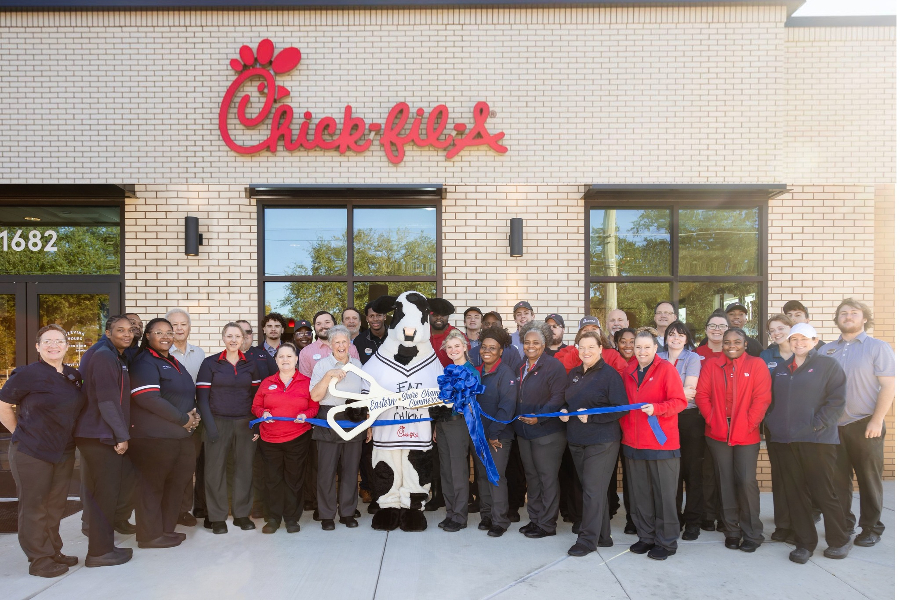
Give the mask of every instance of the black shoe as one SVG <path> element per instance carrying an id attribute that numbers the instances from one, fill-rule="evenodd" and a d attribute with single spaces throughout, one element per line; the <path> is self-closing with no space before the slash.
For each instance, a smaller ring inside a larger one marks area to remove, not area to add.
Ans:
<path id="1" fill-rule="evenodd" d="M 119 533 L 125 535 L 132 535 L 136 533 L 136 526 L 126 520 L 124 521 L 120 521 L 114 524 L 114 530 Z"/>
<path id="2" fill-rule="evenodd" d="M 206 518 L 208 515 L 206 509 L 200 508 L 195 508 L 193 512 L 193 516 L 198 519 L 202 518 Z"/>
<path id="3" fill-rule="evenodd" d="M 379 509 L 380 511 L 380 507 L 377 502 L 374 501 L 370 503 L 367 509 L 368 514 L 375 514 Z"/>
<path id="4" fill-rule="evenodd" d="M 623 531 L 626 534 L 633 535 L 637 535 L 637 530 L 635 525 L 632 521 L 628 520 Z"/>
<path id="5" fill-rule="evenodd" d="M 881 539 L 881 536 L 870 530 L 865 530 L 856 536 L 853 542 L 855 545 L 863 547 L 871 547 L 878 543 Z"/>
<path id="6" fill-rule="evenodd" d="M 424 505 L 424 511 L 428 512 L 432 512 L 444 507 L 445 505 L 442 500 L 432 499 Z"/>
<path id="7" fill-rule="evenodd" d="M 842 559 L 847 557 L 853 545 L 852 541 L 849 539 L 843 546 L 837 547 L 829 547 L 824 550 L 824 557 L 832 559 Z"/>
<path id="8" fill-rule="evenodd" d="M 60 576 L 68 571 L 69 567 L 54 561 L 51 557 L 41 557 L 29 565 L 29 574 L 35 576 L 49 578 Z"/>
<path id="9" fill-rule="evenodd" d="M 791 530 L 782 528 L 776 528 L 774 532 L 771 534 L 770 539 L 777 542 L 786 542 L 793 536 L 793 532 Z"/>
<path id="10" fill-rule="evenodd" d="M 655 544 L 646 543 L 642 541 L 638 541 L 630 546 L 630 552 L 637 554 L 645 554 L 655 547 Z"/>
<path id="11" fill-rule="evenodd" d="M 507 531 L 499 526 L 492 526 L 488 531 L 487 535 L 491 537 L 500 537 Z"/>
<path id="12" fill-rule="evenodd" d="M 286 532 L 290 534 L 300 532 L 300 526 L 297 521 L 286 521 L 285 526 Z"/>
<path id="13" fill-rule="evenodd" d="M 677 552 L 674 550 L 668 550 L 660 546 L 655 546 L 647 552 L 647 556 L 652 559 L 661 561 L 666 559 L 670 556 L 674 555 Z"/>
<path id="14" fill-rule="evenodd" d="M 470 501 L 468 505 L 468 513 L 470 514 L 479 513 L 480 511 L 480 503 Z"/>
<path id="15" fill-rule="evenodd" d="M 487 531 L 491 529 L 492 525 L 492 520 L 488 517 L 483 517 L 478 525 L 478 529 L 483 531 Z"/>
<path id="16" fill-rule="evenodd" d="M 356 518 L 361 518 L 361 514 L 359 510 L 358 509 L 354 511 L 354 513 L 353 517 Z"/>
<path id="17" fill-rule="evenodd" d="M 693 541 L 698 539 L 700 534 L 700 528 L 696 525 L 687 525 L 683 534 L 682 539 L 686 541 Z"/>
<path id="18" fill-rule="evenodd" d="M 573 522 L 571 530 L 573 534 L 579 534 L 581 526 L 581 520 L 576 520 L 578 521 Z"/>
<path id="19" fill-rule="evenodd" d="M 262 528 L 262 533 L 267 534 L 273 534 L 277 531 L 280 526 L 280 522 L 270 518 Z"/>
<path id="20" fill-rule="evenodd" d="M 725 542 L 725 547 L 729 549 L 739 549 L 741 543 L 741 539 L 736 537 L 726 537 Z"/>
<path id="21" fill-rule="evenodd" d="M 313 520 L 316 521 L 320 521 L 322 520 L 319 513 L 318 509 L 315 509 L 313 512 Z"/>
<path id="22" fill-rule="evenodd" d="M 555 536 L 556 534 L 556 530 L 549 532 L 544 530 L 537 526 L 536 529 L 530 532 L 526 532 L 525 536 L 532 539 L 538 539 L 546 537 Z"/>
<path id="23" fill-rule="evenodd" d="M 184 512 L 179 515 L 177 520 L 177 524 L 189 527 L 194 527 L 197 523 L 197 519 L 189 512 Z"/>
<path id="24" fill-rule="evenodd" d="M 113 566 L 126 563 L 131 560 L 134 551 L 130 548 L 115 548 L 110 552 L 100 556 L 92 556 L 88 555 L 85 560 L 85 567 L 94 567 Z"/>
<path id="25" fill-rule="evenodd" d="M 726 531 L 724 522 L 718 521 L 716 525 L 715 531 L 724 533 Z"/>
<path id="26" fill-rule="evenodd" d="M 170 537 L 163 535 L 155 539 L 145 542 L 138 542 L 138 548 L 169 548 L 178 546 L 182 543 L 180 539 Z"/>
<path id="27" fill-rule="evenodd" d="M 69 556 L 65 555 L 58 551 L 52 558 L 53 561 L 59 564 L 62 564 L 70 567 L 74 566 L 78 564 L 78 558 L 74 556 Z"/>
<path id="28" fill-rule="evenodd" d="M 583 557 L 593 552 L 594 551 L 580 544 L 576 543 L 576 544 L 569 548 L 567 553 L 571 556 L 576 557 Z"/>
<path id="29" fill-rule="evenodd" d="M 738 549 L 744 552 L 751 553 L 755 552 L 757 548 L 759 548 L 760 544 L 753 542 L 749 540 L 743 540 Z"/>
<path id="30" fill-rule="evenodd" d="M 335 524 L 333 519 L 321 519 L 321 526 L 322 530 L 329 531 L 335 530 Z"/>
<path id="31" fill-rule="evenodd" d="M 204 528 L 208 529 L 212 529 L 213 527 L 212 523 L 207 516 L 206 518 L 205 516 L 203 523 Z"/>
<path id="32" fill-rule="evenodd" d="M 567 522 L 569 523 L 573 522 L 569 514 L 563 515 L 561 514 L 563 522 Z"/>
<path id="33" fill-rule="evenodd" d="M 243 517 L 239 518 L 234 518 L 233 523 L 236 527 L 240 527 L 241 530 L 252 530 L 256 529 L 255 523 L 248 517 Z"/>
<path id="34" fill-rule="evenodd" d="M 179 532 L 167 532 L 169 533 L 164 533 L 164 536 L 171 538 L 176 539 L 182 542 L 186 540 L 186 534 Z"/>
<path id="35" fill-rule="evenodd" d="M 520 522 L 521 518 L 519 514 L 518 510 L 512 511 L 514 510 L 510 510 L 507 515 L 507 516 L 511 522 L 515 523 Z"/>
<path id="36" fill-rule="evenodd" d="M 716 530 L 716 524 L 714 520 L 703 520 L 700 525 L 700 529 L 711 532 Z"/>
<path id="37" fill-rule="evenodd" d="M 529 521 L 527 524 L 519 528 L 519 532 L 524 534 L 530 531 L 534 531 L 535 529 L 539 529 L 537 525 L 533 522 Z"/>
<path id="38" fill-rule="evenodd" d="M 598 547 L 602 547 L 606 548 L 615 546 L 614 545 L 614 541 L 610 538 L 605 540 L 601 538 L 598 542 Z"/>
<path id="39" fill-rule="evenodd" d="M 227 525 L 225 521 L 216 521 L 211 523 L 211 529 L 214 534 L 224 534 L 228 533 Z"/>
<path id="40" fill-rule="evenodd" d="M 457 532 L 467 527 L 467 525 L 456 522 L 451 520 L 448 524 L 444 526 L 443 530 L 446 532 Z"/>
<path id="41" fill-rule="evenodd" d="M 452 520 L 449 516 L 442 521 L 438 524 L 438 527 L 444 529 L 442 528 L 446 527 Z"/>
<path id="42" fill-rule="evenodd" d="M 343 524 L 349 528 L 355 528 L 359 526 L 358 521 L 353 517 L 340 517 L 339 522 Z"/>
<path id="43" fill-rule="evenodd" d="M 808 561 L 811 556 L 811 552 L 807 549 L 798 547 L 790 553 L 789 558 L 791 561 L 800 564 L 804 564 Z"/>

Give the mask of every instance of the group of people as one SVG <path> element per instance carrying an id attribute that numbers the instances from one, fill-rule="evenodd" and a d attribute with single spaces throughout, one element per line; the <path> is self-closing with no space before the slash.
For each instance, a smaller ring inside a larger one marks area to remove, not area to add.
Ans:
<path id="1" fill-rule="evenodd" d="M 805 564 L 818 544 L 815 522 L 823 516 L 828 558 L 845 558 L 853 545 L 872 546 L 881 539 L 885 418 L 893 401 L 894 356 L 889 345 L 866 334 L 873 322 L 869 308 L 852 298 L 841 301 L 833 316 L 842 336 L 823 345 L 801 302 L 791 301 L 765 324 L 772 345 L 765 349 L 744 331 L 748 309 L 737 303 L 710 315 L 699 345 L 669 300 L 657 304 L 653 326 L 631 328 L 627 313 L 615 309 L 606 314 L 606 331 L 594 315 L 580 320 L 574 346 L 564 344 L 565 321 L 558 313 L 539 321 L 525 300 L 514 305 L 515 331 L 508 333 L 498 312 L 471 307 L 464 312 L 462 329 L 448 325 L 454 310 L 449 301 L 431 304 L 431 343 L 442 365 L 463 365 L 485 387 L 477 398 L 499 483 L 491 484 L 461 415 L 444 406 L 430 409 L 436 446 L 429 510 L 446 509 L 441 529 L 452 533 L 467 527 L 469 511 L 480 512 L 479 528 L 492 537 L 502 536 L 527 505 L 528 522 L 518 530 L 531 540 L 555 535 L 560 512 L 578 537 L 568 554 L 581 557 L 612 543 L 609 521 L 619 506 L 617 471 L 621 462 L 627 532 L 639 536 L 630 550 L 661 561 L 676 553 L 678 539 L 697 540 L 701 530 L 724 532 L 726 548 L 754 552 L 764 540 L 757 475 L 761 436 L 765 437 L 771 466 L 776 528 L 770 539 L 795 544 L 790 560 Z M 79 561 L 63 554 L 59 530 L 77 447 L 81 454 L 87 567 L 119 565 L 131 559 L 132 549 L 115 547 L 114 532 L 135 533 L 139 548 L 170 548 L 186 539 L 175 525 L 195 526 L 199 517 L 214 534 L 228 533 L 227 518 L 243 530 L 256 529 L 252 517 L 264 517 L 263 533 L 297 532 L 303 510 L 310 507 L 324 530 L 359 526 L 358 497 L 374 512 L 371 428 L 347 441 L 327 427 L 313 427 L 306 421 L 347 402 L 338 392 L 367 394 L 369 383 L 343 366 L 361 366 L 375 354 L 387 335 L 386 318 L 369 304 L 361 312 L 348 307 L 338 319 L 325 310 L 297 323 L 290 341 L 283 341 L 287 320 L 275 312 L 262 318 L 263 343 L 253 347 L 253 327 L 247 320 L 230 321 L 222 329 L 222 351 L 209 356 L 188 341 L 192 317 L 181 308 L 143 324 L 136 314 L 109 317 L 104 336 L 82 356 L 78 369 L 64 363 L 68 333 L 56 324 L 41 328 L 35 343 L 41 360 L 15 370 L 0 392 L 0 421 L 11 432 L 10 463 L 19 492 L 19 540 L 34 576 L 56 577 Z M 851 512 L 854 473 L 860 493 L 860 519 Z M 365 413 L 348 407 L 339 418 L 361 422 Z M 579 415 L 584 409 L 615 408 L 615 412 Z M 475 466 L 475 481 L 470 483 L 470 459 Z M 136 526 L 127 522 L 134 507 Z"/>

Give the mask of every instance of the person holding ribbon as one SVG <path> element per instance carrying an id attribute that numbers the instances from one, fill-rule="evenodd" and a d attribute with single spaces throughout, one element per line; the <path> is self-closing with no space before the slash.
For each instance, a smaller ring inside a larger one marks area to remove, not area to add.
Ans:
<path id="1" fill-rule="evenodd" d="M 464 415 L 446 406 L 429 407 L 429 413 L 435 424 L 433 438 L 437 444 L 440 460 L 441 489 L 446 509 L 446 517 L 438 526 L 447 532 L 456 532 L 467 527 L 469 494 L 469 468 L 468 453 L 469 447 L 473 446 L 473 455 L 476 455 Z M 463 333 L 453 328 L 445 337 L 441 347 L 452 364 L 463 367 L 480 383 L 480 372 L 469 362 L 467 353 L 468 341 Z"/>
<path id="2" fill-rule="evenodd" d="M 15 369 L 0 391 L 0 421 L 12 434 L 9 450 L 9 463 L 18 491 L 18 542 L 30 562 L 29 575 L 50 578 L 62 575 L 78 562 L 77 557 L 61 554 L 63 543 L 59 533 L 59 526 L 66 507 L 67 493 L 75 462 L 75 445 L 73 434 L 78 416 L 86 402 L 81 376 L 76 369 L 63 364 L 68 347 L 68 333 L 58 325 L 48 325 L 38 331 L 35 347 L 39 357 L 38 361 Z"/>
<path id="3" fill-rule="evenodd" d="M 266 524 L 261 531 L 265 534 L 275 533 L 284 519 L 287 533 L 300 532 L 299 520 L 302 514 L 300 499 L 303 483 L 304 466 L 309 454 L 312 438 L 311 425 L 305 420 L 316 415 L 319 409 L 319 404 L 313 401 L 310 392 L 310 380 L 297 369 L 298 350 L 293 343 L 287 342 L 278 347 L 275 357 L 279 372 L 262 381 L 254 397 L 250 412 L 258 418 L 285 417 L 293 420 L 266 421 L 260 424 L 259 445 L 263 460 L 268 515 Z"/>
<path id="4" fill-rule="evenodd" d="M 635 362 L 631 363 L 623 380 L 630 404 L 643 404 L 642 409 L 628 412 L 621 418 L 623 451 L 627 467 L 631 512 L 640 540 L 630 547 L 632 553 L 645 554 L 656 560 L 664 560 L 676 552 L 680 529 L 675 498 L 680 465 L 680 445 L 678 426 L 678 415 L 687 405 L 682 382 L 677 370 L 672 364 L 657 355 L 657 339 L 652 332 L 645 330 L 637 333 L 635 340 Z M 660 428 L 664 442 L 659 440 L 654 425 Z M 658 425 L 649 420 L 655 416 Z"/>
<path id="5" fill-rule="evenodd" d="M 759 518 L 760 506 L 760 494 L 757 479 L 757 463 L 760 445 L 760 425 L 771 402 L 771 378 L 764 361 L 747 353 L 747 336 L 743 329 L 731 328 L 723 335 L 723 355 L 705 360 L 696 391 L 696 404 L 706 423 L 705 434 L 714 462 L 719 485 L 725 531 L 725 547 L 752 553 L 764 542 L 762 523 Z"/>
<path id="6" fill-rule="evenodd" d="M 527 509 L 530 522 L 518 530 L 527 537 L 536 539 L 556 535 L 556 522 L 558 514 L 560 495 L 558 475 L 563 453 L 566 446 L 566 425 L 554 417 L 536 417 L 528 415 L 557 412 L 564 405 L 567 375 L 561 362 L 543 351 L 553 337 L 549 327 L 546 323 L 531 321 L 523 326 L 519 333 L 525 356 L 525 363 L 519 368 L 517 420 L 514 424 L 527 483 Z"/>
<path id="7" fill-rule="evenodd" d="M 335 530 L 334 518 L 339 506 L 340 512 L 339 522 L 350 528 L 358 527 L 356 516 L 358 475 L 363 442 L 371 439 L 371 429 L 360 433 L 347 442 L 329 427 L 315 427 L 311 435 L 317 446 L 317 501 L 322 530 Z M 324 420 L 332 407 L 344 405 L 347 401 L 332 394 L 328 388 L 333 380 L 337 390 L 359 394 L 368 393 L 369 384 L 355 373 L 342 370 L 343 365 L 350 364 L 361 369 L 361 361 L 350 356 L 351 332 L 344 325 L 336 325 L 329 330 L 329 337 L 332 353 L 316 363 L 309 386 L 311 399 L 319 405 L 317 418 Z M 353 412 L 365 413 L 367 409 L 354 409 L 350 408 L 334 417 L 355 421 L 363 420 Z M 340 489 L 336 491 L 335 480 L 336 475 L 340 481 Z"/>
<path id="8" fill-rule="evenodd" d="M 502 360 L 505 353 L 504 349 L 511 347 L 511 337 L 503 327 L 496 326 L 483 329 L 479 335 L 479 352 L 482 364 L 478 367 L 485 390 L 476 397 L 482 412 L 482 425 L 499 478 L 495 486 L 489 481 L 486 466 L 476 457 L 474 461 L 480 500 L 481 523 L 479 529 L 486 529 L 489 537 L 501 537 L 510 526 L 508 486 L 506 472 L 513 444 L 514 430 L 512 425 L 504 422 L 513 419 L 516 411 L 517 390 L 514 370 Z M 518 353 L 513 349 L 508 351 L 514 353 L 518 360 Z"/>
<path id="9" fill-rule="evenodd" d="M 559 417 L 567 426 L 567 441 L 583 491 L 583 506 L 581 524 L 576 543 L 568 550 L 568 555 L 581 557 L 595 551 L 599 545 L 610 548 L 613 544 L 611 536 L 607 492 L 617 462 L 622 430 L 617 422 L 625 412 Z M 575 340 L 583 364 L 571 370 L 565 394 L 566 408 L 562 412 L 577 412 L 595 408 L 622 406 L 629 404 L 622 378 L 614 368 L 606 364 L 602 358 L 603 339 L 601 332 L 583 331 Z"/>

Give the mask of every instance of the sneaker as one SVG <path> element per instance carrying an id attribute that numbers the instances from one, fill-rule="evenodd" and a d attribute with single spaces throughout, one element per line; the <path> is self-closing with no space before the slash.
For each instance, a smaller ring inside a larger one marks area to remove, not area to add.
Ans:
<path id="1" fill-rule="evenodd" d="M 798 547 L 789 554 L 789 559 L 793 562 L 800 564 L 805 564 L 809 559 L 812 553 L 807 549 Z"/>
<path id="2" fill-rule="evenodd" d="M 646 543 L 642 541 L 638 541 L 630 546 L 630 552 L 637 554 L 644 554 L 648 552 L 652 549 L 656 547 L 655 544 Z"/>
<path id="3" fill-rule="evenodd" d="M 849 539 L 843 546 L 837 547 L 828 547 L 824 552 L 824 557 L 832 559 L 842 559 L 847 557 L 853 545 L 852 540 Z"/>
<path id="4" fill-rule="evenodd" d="M 665 560 L 676 553 L 676 550 L 668 550 L 660 546 L 655 546 L 647 552 L 647 557 L 656 560 Z"/>

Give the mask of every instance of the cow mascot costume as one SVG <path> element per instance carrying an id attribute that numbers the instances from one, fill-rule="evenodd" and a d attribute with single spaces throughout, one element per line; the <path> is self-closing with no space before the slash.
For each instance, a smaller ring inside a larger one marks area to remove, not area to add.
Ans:
<path id="1" fill-rule="evenodd" d="M 373 453 L 374 479 L 370 484 L 379 509 L 373 516 L 372 527 L 377 530 L 391 531 L 399 527 L 402 531 L 424 531 L 428 525 L 423 510 L 430 492 L 432 473 L 432 434 L 431 421 L 373 427 Z M 449 303 L 442 299 L 429 299 L 417 292 L 408 291 L 396 296 L 382 296 L 375 301 L 372 308 L 375 312 L 385 314 L 393 312 L 386 338 L 373 357 L 362 367 L 378 384 L 390 392 L 398 393 L 413 389 L 438 387 L 437 378 L 443 374 L 443 368 L 431 345 L 430 312 L 435 310 L 444 314 Z M 397 407 L 381 414 L 374 424 L 384 420 L 420 419 L 429 417 L 428 408 L 411 409 L 404 407 Z"/>

